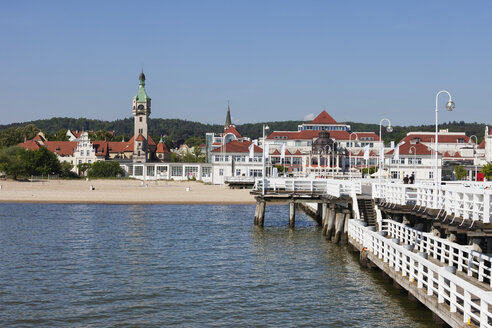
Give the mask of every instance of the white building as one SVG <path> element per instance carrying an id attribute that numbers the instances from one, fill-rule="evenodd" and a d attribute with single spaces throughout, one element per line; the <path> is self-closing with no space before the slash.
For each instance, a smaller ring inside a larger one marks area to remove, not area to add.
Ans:
<path id="1" fill-rule="evenodd" d="M 390 178 L 401 179 L 408 175 L 409 177 L 413 174 L 416 180 L 434 180 L 435 162 L 435 154 L 433 150 L 422 142 L 402 142 L 398 145 L 399 159 L 395 159 L 394 157 L 395 150 L 391 150 L 385 155 L 384 172 L 389 173 Z M 443 157 L 441 153 L 438 153 L 438 169 L 439 179 L 441 179 L 441 170 Z"/>
<path id="2" fill-rule="evenodd" d="M 241 141 L 233 140 L 220 147 L 213 150 L 212 153 L 212 163 L 213 171 L 212 175 L 214 184 L 224 184 L 228 178 L 235 177 L 262 177 L 262 154 L 263 150 L 249 141 Z M 250 158 L 250 146 L 253 145 L 253 156 Z"/>

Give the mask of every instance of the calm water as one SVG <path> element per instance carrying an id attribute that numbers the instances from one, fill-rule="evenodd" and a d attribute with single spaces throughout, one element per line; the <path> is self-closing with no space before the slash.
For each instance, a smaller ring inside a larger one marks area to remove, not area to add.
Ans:
<path id="1" fill-rule="evenodd" d="M 360 269 L 357 257 L 345 248 L 327 243 L 314 223 L 300 212 L 297 217 L 296 230 L 288 229 L 288 206 L 268 206 L 263 230 L 253 227 L 254 206 L 183 206 L 153 205 L 147 206 L 0 204 L 0 327 L 44 326 L 48 327 L 165 326 L 192 327 L 216 326 L 307 327 L 433 327 L 430 312 L 409 301 L 376 273 Z"/>

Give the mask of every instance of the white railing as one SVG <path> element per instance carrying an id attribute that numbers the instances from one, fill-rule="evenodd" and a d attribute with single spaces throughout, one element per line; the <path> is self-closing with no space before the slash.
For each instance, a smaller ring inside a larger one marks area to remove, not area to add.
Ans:
<path id="1" fill-rule="evenodd" d="M 244 183 L 253 183 L 255 182 L 255 178 L 253 177 L 235 176 L 225 177 L 225 182 Z"/>
<path id="2" fill-rule="evenodd" d="M 285 178 L 257 178 L 255 181 L 254 190 L 262 191 L 263 187 L 263 182 L 265 182 L 265 191 L 271 191 L 275 192 L 280 191 L 317 193 L 324 194 L 336 197 L 345 196 L 350 196 L 354 193 L 359 195 L 361 192 L 361 185 L 360 181 L 338 180 L 329 179 Z"/>
<path id="3" fill-rule="evenodd" d="M 465 182 L 460 184 L 456 183 L 452 183 L 440 186 L 438 193 L 437 209 L 441 209 L 446 210 L 447 214 L 472 220 L 478 220 L 487 223 L 491 222 L 492 212 L 492 190 L 485 185 L 481 185 L 478 183 Z M 375 181 L 372 185 L 372 191 L 373 197 L 381 199 L 387 203 L 401 205 L 415 205 L 421 207 L 434 208 L 434 204 L 435 190 L 433 184 L 403 184 L 399 182 L 384 182 L 380 184 Z"/>
<path id="4" fill-rule="evenodd" d="M 486 279 L 492 288 L 492 256 L 474 251 L 471 246 L 460 245 L 443 238 L 437 237 L 430 233 L 422 232 L 392 220 L 383 220 L 382 227 L 382 231 L 386 231 L 391 238 L 398 238 L 403 244 L 412 245 L 416 250 L 428 253 L 428 255 L 445 264 L 456 267 L 457 271 L 461 271 L 465 273 L 469 276 L 475 276 L 481 283 Z"/>
<path id="5" fill-rule="evenodd" d="M 421 256 L 374 231 L 371 231 L 358 220 L 350 219 L 348 226 L 348 235 L 370 252 L 389 265 L 390 269 L 400 273 L 402 277 L 406 277 L 420 289 L 425 289 L 428 296 L 435 297 L 439 304 L 448 303 L 450 312 L 460 315 L 464 324 L 476 323 L 482 328 L 491 328 L 492 316 L 491 310 L 492 306 L 492 292 L 480 288 L 472 284 L 450 272 L 444 267 L 435 264 Z"/>

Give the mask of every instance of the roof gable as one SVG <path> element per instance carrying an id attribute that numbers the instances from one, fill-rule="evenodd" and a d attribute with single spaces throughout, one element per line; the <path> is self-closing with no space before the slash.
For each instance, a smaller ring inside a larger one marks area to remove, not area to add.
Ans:
<path id="1" fill-rule="evenodd" d="M 312 124 L 338 124 L 338 122 L 333 119 L 324 109 L 311 123 Z"/>

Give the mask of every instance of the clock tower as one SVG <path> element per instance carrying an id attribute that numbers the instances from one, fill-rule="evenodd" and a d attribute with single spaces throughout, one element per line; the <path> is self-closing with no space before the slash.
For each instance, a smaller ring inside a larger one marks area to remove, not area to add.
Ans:
<path id="1" fill-rule="evenodd" d="M 139 87 L 137 95 L 133 97 L 132 110 L 134 118 L 134 139 L 133 162 L 146 162 L 148 158 L 148 126 L 147 121 L 151 111 L 151 98 L 147 94 L 145 88 L 145 76 L 142 70 L 139 79 Z"/>

